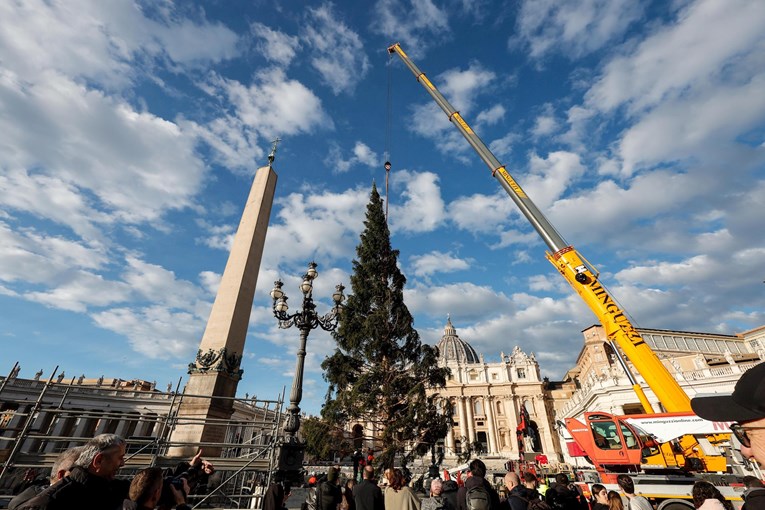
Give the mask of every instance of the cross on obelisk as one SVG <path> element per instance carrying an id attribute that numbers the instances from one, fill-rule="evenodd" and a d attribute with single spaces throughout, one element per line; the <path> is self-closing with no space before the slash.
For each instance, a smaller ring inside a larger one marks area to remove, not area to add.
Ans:
<path id="1" fill-rule="evenodd" d="M 207 324 L 195 360 L 189 364 L 189 378 L 178 414 L 178 423 L 172 434 L 171 443 L 225 443 L 225 425 L 215 421 L 229 419 L 233 411 L 233 398 L 243 371 L 240 367 L 266 234 L 277 180 L 277 176 L 272 167 L 279 139 L 277 138 L 268 157 L 268 165 L 260 168 L 256 173 Z M 192 456 L 197 450 L 197 445 L 171 447 L 169 456 Z M 216 457 L 221 450 L 206 446 L 204 450 L 205 456 Z M 195 394 L 209 398 L 194 397 Z"/>

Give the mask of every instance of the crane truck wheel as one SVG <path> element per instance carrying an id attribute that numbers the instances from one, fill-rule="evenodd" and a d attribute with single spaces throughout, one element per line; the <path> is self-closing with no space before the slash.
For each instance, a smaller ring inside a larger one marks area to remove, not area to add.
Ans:
<path id="1" fill-rule="evenodd" d="M 658 506 L 656 510 L 694 510 L 695 508 L 692 502 L 684 500 L 678 499 L 670 499 L 662 501 Z"/>

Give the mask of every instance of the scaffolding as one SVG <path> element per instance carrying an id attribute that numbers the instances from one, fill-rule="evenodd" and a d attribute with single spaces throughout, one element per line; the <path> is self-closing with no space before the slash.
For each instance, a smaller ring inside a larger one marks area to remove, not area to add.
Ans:
<path id="1" fill-rule="evenodd" d="M 284 394 L 273 400 L 250 398 L 229 398 L 233 411 L 231 419 L 219 420 L 178 416 L 180 407 L 187 398 L 208 399 L 212 396 L 186 394 L 180 390 L 180 379 L 175 391 L 162 392 L 144 381 L 122 381 L 108 385 L 83 385 L 82 378 L 65 383 L 61 377 L 54 380 L 55 370 L 47 380 L 16 379 L 15 365 L 10 374 L 0 380 L 0 508 L 6 508 L 8 502 L 14 495 L 33 483 L 48 482 L 53 461 L 60 453 L 72 447 L 82 445 L 94 436 L 103 433 L 115 433 L 127 441 L 125 464 L 117 477 L 131 478 L 136 472 L 147 467 L 158 467 L 172 471 L 180 462 L 190 460 L 167 455 L 171 448 L 188 446 L 221 453 L 215 457 L 203 456 L 216 467 L 204 493 L 189 495 L 189 504 L 194 507 L 259 508 L 261 499 L 278 459 L 278 445 L 283 417 Z M 171 439 L 176 426 L 191 425 L 224 427 L 226 439 L 221 443 L 183 443 Z"/>

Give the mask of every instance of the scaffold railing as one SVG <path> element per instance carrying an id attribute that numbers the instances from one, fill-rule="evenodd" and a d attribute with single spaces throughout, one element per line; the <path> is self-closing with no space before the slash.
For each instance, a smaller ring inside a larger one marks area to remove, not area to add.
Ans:
<path id="1" fill-rule="evenodd" d="M 8 375 L 0 379 L 0 508 L 4 508 L 13 496 L 31 484 L 48 482 L 52 463 L 61 452 L 84 443 L 100 433 L 115 433 L 127 441 L 125 464 L 118 477 L 130 478 L 138 471 L 147 467 L 160 467 L 171 472 L 180 462 L 191 460 L 172 454 L 179 449 L 202 450 L 205 459 L 213 463 L 215 470 L 203 494 L 189 494 L 189 503 L 195 507 L 201 504 L 231 508 L 258 508 L 277 461 L 278 443 L 283 423 L 284 392 L 275 400 L 214 396 L 216 402 L 225 402 L 232 412 L 229 419 L 187 416 L 178 413 L 185 399 L 200 401 L 214 398 L 208 395 L 190 395 L 181 390 L 181 379 L 173 391 L 158 391 L 155 384 L 142 381 L 124 381 L 96 384 L 73 378 L 65 383 L 61 377 L 55 379 L 56 368 L 48 379 L 20 379 L 15 365 Z M 183 427 L 215 427 L 222 432 L 223 441 L 185 442 L 174 438 L 174 430 Z M 216 452 L 212 457 L 206 452 Z"/>

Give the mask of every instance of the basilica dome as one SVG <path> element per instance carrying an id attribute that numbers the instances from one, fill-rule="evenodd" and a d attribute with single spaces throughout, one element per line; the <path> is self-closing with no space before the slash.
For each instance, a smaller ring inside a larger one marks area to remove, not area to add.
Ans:
<path id="1" fill-rule="evenodd" d="M 437 345 L 439 352 L 439 358 L 443 363 L 456 362 L 463 364 L 480 363 L 479 357 L 473 347 L 458 337 L 456 331 L 449 318 L 444 330 L 444 334 Z"/>

